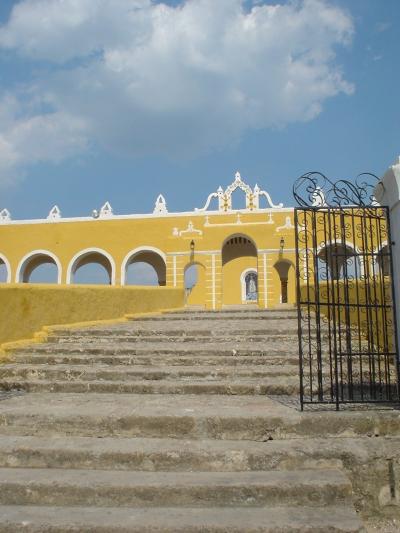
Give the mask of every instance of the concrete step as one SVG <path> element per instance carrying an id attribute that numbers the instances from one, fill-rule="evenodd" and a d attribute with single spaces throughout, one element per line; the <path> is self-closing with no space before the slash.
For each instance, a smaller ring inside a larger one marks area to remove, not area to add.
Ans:
<path id="1" fill-rule="evenodd" d="M 170 328 L 177 329 L 186 327 L 191 330 L 202 329 L 222 329 L 233 330 L 237 325 L 241 329 L 269 329 L 280 328 L 282 324 L 292 327 L 298 326 L 298 320 L 297 316 L 286 317 L 282 316 L 273 319 L 265 318 L 261 320 L 257 317 L 237 317 L 233 319 L 200 318 L 192 317 L 189 319 L 182 317 L 164 318 L 157 320 L 142 320 L 138 319 L 121 322 L 109 326 L 105 325 L 94 326 L 97 328 L 110 327 L 120 330 L 149 329 L 149 328 L 162 329 Z M 60 330 L 64 329 L 61 325 Z"/>
<path id="2" fill-rule="evenodd" d="M 267 355 L 262 353 L 247 355 L 238 355 L 231 352 L 229 356 L 221 355 L 210 355 L 206 353 L 199 353 L 192 355 L 175 355 L 169 351 L 164 354 L 155 355 L 151 352 L 140 355 L 132 355 L 129 350 L 124 350 L 130 355 L 121 355 L 115 354 L 103 355 L 101 351 L 97 354 L 77 353 L 63 353 L 53 354 L 53 352 L 40 354 L 28 353 L 14 354 L 8 357 L 7 361 L 23 364 L 33 364 L 37 365 L 44 364 L 51 365 L 55 364 L 84 365 L 102 364 L 131 366 L 136 365 L 143 365 L 156 367 L 173 366 L 226 366 L 239 367 L 244 365 L 249 366 L 267 366 L 271 369 L 276 366 L 294 366 L 293 371 L 297 372 L 299 363 L 298 356 L 288 355 Z"/>
<path id="3" fill-rule="evenodd" d="M 343 468 L 342 457 L 348 462 L 365 464 L 365 452 L 376 452 L 380 443 L 372 441 L 377 446 L 372 446 L 369 439 L 365 442 L 361 439 L 338 439 L 331 447 L 328 439 L 303 438 L 262 442 L 223 440 L 183 440 L 168 438 L 132 438 L 62 437 L 0 436 L 0 467 L 11 468 L 52 468 L 118 470 L 163 471 L 233 471 L 277 470 L 323 468 Z M 391 450 L 400 444 L 400 439 L 393 439 Z"/>
<path id="4" fill-rule="evenodd" d="M 208 320 L 212 319 L 217 321 L 221 320 L 226 321 L 238 319 L 251 320 L 269 320 L 290 319 L 297 318 L 297 310 L 295 307 L 290 309 L 272 310 L 251 310 L 247 309 L 241 310 L 229 310 L 225 309 L 217 311 L 173 311 L 155 316 L 150 317 L 130 318 L 134 321 L 152 321 L 157 322 L 165 320 L 183 320 Z"/>
<path id="5" fill-rule="evenodd" d="M 5 364 L 0 366 L 0 379 L 9 378 L 58 380 L 62 381 L 69 380 L 116 380 L 123 381 L 135 379 L 154 380 L 200 378 L 211 379 L 239 379 L 244 377 L 259 378 L 286 376 L 298 376 L 298 370 L 294 365 L 280 366 L 276 365 L 272 367 L 259 365 L 241 367 L 223 366 L 209 366 L 201 365 L 179 367 L 163 365 L 159 367 L 137 365 L 128 367 L 124 365 L 80 365 L 74 366 L 70 364 L 41 365 L 33 364 Z"/>
<path id="6" fill-rule="evenodd" d="M 243 440 L 263 441 L 304 437 L 313 438 L 349 437 L 400 436 L 400 419 L 398 413 L 391 408 L 365 411 L 344 410 L 338 413 L 333 410 L 299 412 L 296 403 L 287 402 L 283 397 L 281 402 L 263 395 L 246 396 L 220 395 L 217 400 L 215 395 L 121 394 L 79 394 L 61 393 L 36 393 L 11 397 L 1 400 L 0 435 L 62 436 L 131 437 L 192 439 Z"/>
<path id="7" fill-rule="evenodd" d="M 192 332 L 184 330 L 180 331 L 156 332 L 153 331 L 117 332 L 102 332 L 94 335 L 80 334 L 50 335 L 46 341 L 54 343 L 77 342 L 105 342 L 109 343 L 122 342 L 166 342 L 170 341 L 193 342 L 193 341 L 205 343 L 226 342 L 239 341 L 244 339 L 248 342 L 254 340 L 267 342 L 270 341 L 289 340 L 296 343 L 297 337 L 297 331 L 284 330 L 280 331 L 279 330 L 267 332 L 254 330 L 247 333 L 241 331 L 231 332 L 227 331 L 215 332 L 206 331 Z"/>
<path id="8" fill-rule="evenodd" d="M 157 316 L 189 315 L 205 315 L 227 317 L 234 314 L 246 316 L 250 315 L 263 316 L 271 316 L 283 314 L 297 313 L 297 308 L 294 306 L 290 306 L 283 308 L 269 308 L 267 309 L 263 308 L 251 307 L 247 305 L 247 306 L 234 307 L 226 306 L 219 310 L 201 309 L 188 308 L 172 310 L 161 314 Z"/>
<path id="9" fill-rule="evenodd" d="M 354 510 L 350 506 L 340 505 L 329 505 L 322 508 L 286 506 L 272 507 L 232 508 L 216 507 L 200 508 L 169 508 L 165 507 L 151 508 L 138 507 L 134 508 L 96 507 L 0 506 L 2 521 L 0 525 L 0 533 L 11 533 L 26 530 L 37 533 L 141 533 L 147 532 L 168 533 L 312 533 L 360 533 L 364 530 L 360 521 Z"/>
<path id="10" fill-rule="evenodd" d="M 48 392 L 101 393 L 140 394 L 179 394 L 184 395 L 188 394 L 225 395 L 288 395 L 297 394 L 299 390 L 299 380 L 297 376 L 281 376 L 257 378 L 248 377 L 229 379 L 206 378 L 202 380 L 198 378 L 163 379 L 132 379 L 128 376 L 118 380 L 93 379 L 87 376 L 71 376 L 63 381 L 57 378 L 53 380 L 38 375 L 34 378 L 0 377 L 0 389 L 4 391 L 16 390 L 30 392 Z"/>
<path id="11" fill-rule="evenodd" d="M 278 471 L 228 472 L 159 472 L 125 471 L 7 468 L 0 468 L 0 505 L 43 505 L 128 506 L 161 507 L 167 506 L 194 507 L 210 506 L 217 507 L 247 507 L 288 504 L 292 506 L 303 505 L 311 506 L 329 504 L 346 504 L 352 497 L 352 488 L 348 479 L 341 470 L 331 469 Z"/>
<path id="12" fill-rule="evenodd" d="M 77 343 L 50 343 L 36 344 L 29 347 L 24 347 L 13 351 L 12 355 L 30 352 L 37 354 L 95 354 L 106 355 L 110 354 L 121 355 L 171 355 L 175 354 L 202 356 L 200 355 L 217 356 L 230 356 L 247 355 L 252 356 L 277 355 L 288 354 L 297 355 L 298 351 L 297 344 L 285 342 L 279 342 L 269 345 L 264 342 L 249 342 L 203 343 L 189 341 L 187 342 L 117 343 L 119 344 L 107 343 L 102 344 L 90 343 L 85 344 Z"/>

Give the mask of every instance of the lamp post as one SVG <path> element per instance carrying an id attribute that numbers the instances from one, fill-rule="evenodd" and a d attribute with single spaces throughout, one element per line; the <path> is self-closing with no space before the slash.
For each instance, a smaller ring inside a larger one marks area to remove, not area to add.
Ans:
<path id="1" fill-rule="evenodd" d="M 191 240 L 190 245 L 190 250 L 193 255 L 195 248 L 195 241 L 193 240 Z"/>
<path id="2" fill-rule="evenodd" d="M 280 242 L 280 254 L 283 254 L 284 247 L 285 243 L 285 241 L 283 237 L 281 237 Z"/>

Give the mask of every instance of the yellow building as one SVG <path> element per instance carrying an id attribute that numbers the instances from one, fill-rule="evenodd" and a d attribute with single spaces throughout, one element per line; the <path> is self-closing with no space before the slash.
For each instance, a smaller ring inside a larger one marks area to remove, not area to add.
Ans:
<path id="1" fill-rule="evenodd" d="M 104 267 L 110 285 L 124 285 L 128 283 L 127 273 L 130 266 L 137 263 L 148 263 L 156 272 L 159 285 L 187 288 L 187 304 L 200 305 L 219 310 L 222 306 L 257 302 L 260 307 L 269 308 L 281 303 L 295 303 L 295 242 L 293 209 L 273 204 L 269 194 L 257 186 L 250 188 L 237 172 L 234 180 L 225 190 L 220 187 L 208 197 L 204 207 L 181 213 L 169 213 L 164 197 L 159 195 L 152 214 L 115 215 L 108 202 L 90 217 L 80 218 L 62 218 L 57 205 L 52 209 L 46 219 L 13 221 L 6 209 L 0 213 L 0 260 L 4 273 L 4 281 L 11 283 L 28 283 L 35 269 L 44 264 L 55 265 L 57 272 L 56 281 L 60 284 L 73 284 L 80 268 L 93 262 Z M 233 194 L 241 193 L 245 200 L 244 209 L 234 209 Z M 197 281 L 191 288 L 189 278 Z"/>

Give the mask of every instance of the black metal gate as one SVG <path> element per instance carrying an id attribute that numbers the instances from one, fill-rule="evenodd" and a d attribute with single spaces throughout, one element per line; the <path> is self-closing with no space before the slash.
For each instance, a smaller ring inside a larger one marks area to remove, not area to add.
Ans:
<path id="1" fill-rule="evenodd" d="M 376 204 L 372 195 L 372 175 L 361 175 L 362 183 L 339 182 L 333 183 L 322 174 L 313 172 L 298 178 L 294 188 L 294 195 L 300 207 L 295 207 L 297 289 L 300 372 L 300 391 L 301 409 L 305 404 L 326 403 L 335 404 L 337 409 L 344 403 L 374 402 L 397 402 L 399 398 L 399 370 L 390 229 L 388 209 Z"/>

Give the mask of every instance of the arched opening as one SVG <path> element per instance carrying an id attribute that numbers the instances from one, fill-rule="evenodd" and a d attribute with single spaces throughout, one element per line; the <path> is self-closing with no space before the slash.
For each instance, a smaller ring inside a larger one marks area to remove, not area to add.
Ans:
<path id="1" fill-rule="evenodd" d="M 29 280 L 26 282 L 33 283 L 58 283 L 58 269 L 56 264 L 52 262 L 48 263 L 43 263 L 39 265 L 33 269 L 29 276 Z"/>
<path id="2" fill-rule="evenodd" d="M 185 270 L 184 281 L 185 290 L 187 291 L 191 291 L 197 283 L 198 279 L 198 268 L 199 268 L 198 264 L 194 263 L 187 266 Z"/>
<path id="3" fill-rule="evenodd" d="M 253 271 L 257 276 L 257 249 L 255 244 L 251 238 L 245 235 L 239 234 L 231 236 L 225 240 L 222 249 L 222 303 L 225 305 L 233 305 L 243 303 L 243 280 L 242 276 L 244 271 Z M 252 302 L 256 303 L 258 300 L 258 290 L 257 292 L 257 298 Z"/>
<path id="4" fill-rule="evenodd" d="M 10 266 L 8 261 L 4 256 L 0 254 L 0 283 L 7 283 L 11 281 L 10 279 L 10 275 L 11 271 L 10 270 Z"/>
<path id="5" fill-rule="evenodd" d="M 361 266 L 355 250 L 349 245 L 341 243 L 336 243 L 332 244 L 329 244 L 321 249 L 318 254 L 319 270 L 321 280 L 328 279 L 338 280 L 346 278 L 349 279 L 355 279 L 361 277 Z"/>
<path id="6" fill-rule="evenodd" d="M 382 276 L 390 276 L 391 274 L 390 261 L 390 252 L 387 244 L 385 244 L 378 253 L 377 258 L 377 262 Z"/>
<path id="7" fill-rule="evenodd" d="M 274 268 L 279 278 L 278 284 L 279 290 L 278 292 L 279 296 L 277 303 L 281 303 L 285 304 L 293 301 L 294 279 L 289 279 L 291 278 L 290 274 L 294 275 L 294 268 L 292 263 L 289 260 L 281 259 L 275 263 Z"/>
<path id="8" fill-rule="evenodd" d="M 145 262 L 140 261 L 136 261 L 129 264 L 126 269 L 125 285 L 152 286 L 158 286 L 159 282 L 157 272 L 153 266 Z"/>
<path id="9" fill-rule="evenodd" d="M 232 210 L 241 210 L 246 209 L 246 193 L 238 187 L 236 190 L 232 192 L 231 197 L 231 205 Z"/>
<path id="10" fill-rule="evenodd" d="M 122 264 L 121 281 L 122 285 L 141 285 L 166 286 L 166 264 L 164 255 L 160 250 L 146 248 L 142 248 L 131 252 L 126 256 Z"/>
<path id="11" fill-rule="evenodd" d="M 187 305 L 199 305 L 204 306 L 206 302 L 205 266 L 200 263 L 190 263 L 185 267 L 184 276 L 184 280 L 186 300 Z"/>
<path id="12" fill-rule="evenodd" d="M 59 260 L 53 253 L 46 251 L 38 250 L 26 255 L 21 261 L 17 269 L 16 280 L 17 282 L 28 283 L 47 283 L 54 284 L 61 283 L 61 265 Z"/>
<path id="13" fill-rule="evenodd" d="M 78 253 L 72 260 L 69 267 L 67 275 L 67 283 L 82 284 L 102 284 L 110 285 L 114 284 L 115 274 L 115 267 L 112 258 L 106 252 L 95 249 L 90 249 Z"/>

